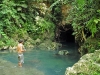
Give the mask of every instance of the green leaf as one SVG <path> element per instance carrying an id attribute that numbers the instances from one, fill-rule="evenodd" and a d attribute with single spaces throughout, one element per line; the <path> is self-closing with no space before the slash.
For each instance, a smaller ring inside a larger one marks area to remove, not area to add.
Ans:
<path id="1" fill-rule="evenodd" d="M 24 8 L 27 8 L 27 5 L 25 4 L 18 4 L 16 5 Z"/>
<path id="2" fill-rule="evenodd" d="M 23 8 L 19 7 L 18 6 L 17 11 L 22 11 L 22 9 Z"/>
<path id="3" fill-rule="evenodd" d="M 96 19 L 93 21 L 97 24 L 98 23 L 98 19 Z"/>
<path id="4" fill-rule="evenodd" d="M 76 2 L 78 6 L 78 7 L 82 9 L 82 8 L 85 4 L 86 1 L 84 0 L 76 0 Z"/>
<path id="5" fill-rule="evenodd" d="M 97 10 L 98 13 L 100 13 L 100 10 Z"/>
<path id="6" fill-rule="evenodd" d="M 26 20 L 25 14 L 24 13 L 20 13 L 21 17 L 25 20 Z"/>

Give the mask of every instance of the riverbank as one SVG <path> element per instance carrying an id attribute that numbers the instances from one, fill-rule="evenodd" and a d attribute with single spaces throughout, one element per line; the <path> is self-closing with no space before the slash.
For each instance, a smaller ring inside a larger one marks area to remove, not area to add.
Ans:
<path id="1" fill-rule="evenodd" d="M 44 75 L 44 73 L 34 68 L 31 68 L 26 66 L 19 68 L 21 67 L 19 67 L 15 64 L 3 59 L 0 59 L 0 75 Z"/>

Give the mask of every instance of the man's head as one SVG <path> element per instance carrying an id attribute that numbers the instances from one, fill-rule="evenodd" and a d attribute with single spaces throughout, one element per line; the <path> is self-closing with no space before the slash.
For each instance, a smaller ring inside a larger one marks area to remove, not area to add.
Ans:
<path id="1" fill-rule="evenodd" d="M 22 43 L 25 41 L 22 39 L 21 39 L 17 42 Z"/>

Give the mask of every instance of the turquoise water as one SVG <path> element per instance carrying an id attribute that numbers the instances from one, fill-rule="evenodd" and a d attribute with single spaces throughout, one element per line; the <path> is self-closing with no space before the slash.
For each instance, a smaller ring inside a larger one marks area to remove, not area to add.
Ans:
<path id="1" fill-rule="evenodd" d="M 72 45 L 68 44 L 70 45 L 66 45 L 61 49 L 66 49 L 72 54 L 64 56 L 56 55 L 54 54 L 57 52 L 53 51 L 41 50 L 36 49 L 36 50 L 28 51 L 27 50 L 24 54 L 25 60 L 25 64 L 24 62 L 23 67 L 28 67 L 35 68 L 41 71 L 46 75 L 64 75 L 65 71 L 67 67 L 70 67 L 79 60 L 80 57 L 75 46 L 71 44 Z M 17 60 L 17 54 L 15 53 L 10 53 L 8 54 L 5 55 L 5 54 L 0 55 L 0 58 L 2 58 L 15 64 L 16 64 L 17 67 L 18 58 Z"/>

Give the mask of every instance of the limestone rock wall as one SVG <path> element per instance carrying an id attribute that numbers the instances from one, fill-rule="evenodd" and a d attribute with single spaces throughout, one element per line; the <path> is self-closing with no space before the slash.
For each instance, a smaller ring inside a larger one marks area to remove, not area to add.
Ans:
<path id="1" fill-rule="evenodd" d="M 80 60 L 71 67 L 66 68 L 65 75 L 99 75 L 100 73 L 100 50 L 96 50 L 94 53 L 90 53 L 85 55 L 80 58 Z"/>

